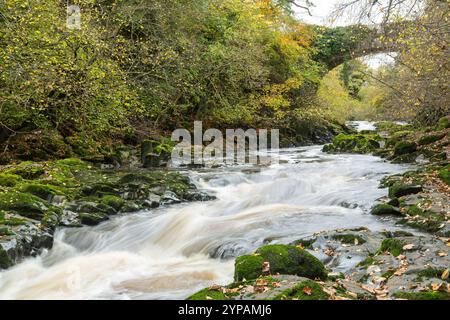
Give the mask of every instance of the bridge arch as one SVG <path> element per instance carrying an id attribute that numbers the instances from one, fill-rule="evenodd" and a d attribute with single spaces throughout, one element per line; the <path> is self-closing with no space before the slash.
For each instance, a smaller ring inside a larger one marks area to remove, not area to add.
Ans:
<path id="1" fill-rule="evenodd" d="M 396 40 L 399 36 L 400 32 L 406 28 L 409 23 L 394 23 L 396 24 L 366 26 L 364 25 L 355 25 L 331 28 L 319 26 L 314 27 L 316 35 L 312 45 L 314 52 L 313 59 L 321 63 L 329 70 L 331 70 L 347 61 L 369 55 L 382 53 L 397 52 L 402 49 Z"/>

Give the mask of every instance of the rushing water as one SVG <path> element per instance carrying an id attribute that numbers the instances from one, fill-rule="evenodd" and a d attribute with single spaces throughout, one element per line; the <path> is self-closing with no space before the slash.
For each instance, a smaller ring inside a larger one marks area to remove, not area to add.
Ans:
<path id="1" fill-rule="evenodd" d="M 393 228 L 393 222 L 372 216 L 367 213 L 375 200 L 387 192 L 378 188 L 379 180 L 385 175 L 404 171 L 406 167 L 385 162 L 380 158 L 364 155 L 330 155 L 322 153 L 320 146 L 280 150 L 280 164 L 260 168 L 246 166 L 194 171 L 188 173 L 196 184 L 215 193 L 218 199 L 213 201 L 182 204 L 116 217 L 98 226 L 75 229 L 61 229 L 56 232 L 54 248 L 35 258 L 31 258 L 0 274 L 0 299 L 90 299 L 149 299 L 184 298 L 199 289 L 214 283 L 225 284 L 232 280 L 234 256 L 250 252 L 265 243 L 287 243 L 318 231 L 347 227 L 365 226 L 375 230 Z"/>

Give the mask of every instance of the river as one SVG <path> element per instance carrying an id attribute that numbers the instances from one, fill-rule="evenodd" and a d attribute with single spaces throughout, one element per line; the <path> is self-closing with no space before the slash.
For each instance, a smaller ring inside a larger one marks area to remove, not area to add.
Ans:
<path id="1" fill-rule="evenodd" d="M 223 285 L 232 281 L 234 257 L 250 252 L 266 243 L 287 243 L 323 230 L 363 226 L 376 230 L 394 228 L 394 221 L 373 216 L 368 213 L 375 200 L 385 195 L 386 191 L 377 187 L 382 176 L 406 171 L 407 166 L 388 163 L 377 157 L 366 155 L 333 155 L 321 153 L 321 145 L 280 150 L 275 156 L 280 157 L 280 163 L 266 167 L 231 166 L 214 169 L 200 169 L 186 172 L 198 187 L 212 192 L 218 197 L 215 201 L 186 203 L 116 217 L 96 227 L 64 228 L 56 230 L 54 247 L 37 257 L 30 258 L 8 270 L 0 273 L 0 299 L 182 299 L 202 288 L 215 283 Z M 364 122 L 360 128 L 370 129 L 370 124 Z"/>

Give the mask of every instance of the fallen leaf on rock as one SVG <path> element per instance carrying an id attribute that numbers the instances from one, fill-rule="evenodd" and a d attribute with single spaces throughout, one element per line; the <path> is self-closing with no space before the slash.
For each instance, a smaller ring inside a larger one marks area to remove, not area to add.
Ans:
<path id="1" fill-rule="evenodd" d="M 253 286 L 247 286 L 245 289 L 246 292 L 250 293 L 254 293 L 255 291 Z"/>
<path id="2" fill-rule="evenodd" d="M 433 291 L 440 291 L 443 287 L 443 283 L 438 283 L 440 284 L 432 284 L 431 286 Z"/>
<path id="3" fill-rule="evenodd" d="M 326 255 L 330 256 L 334 256 L 335 253 L 334 250 L 333 250 L 329 248 L 328 248 L 323 251 Z"/>
<path id="4" fill-rule="evenodd" d="M 403 250 L 411 250 L 416 246 L 413 244 L 408 244 L 403 246 Z"/>
<path id="5" fill-rule="evenodd" d="M 370 293 L 375 294 L 375 292 L 374 288 L 372 288 L 366 285 L 361 285 L 361 288 Z"/>
<path id="6" fill-rule="evenodd" d="M 220 291 L 222 288 L 222 286 L 215 284 L 214 284 L 210 286 L 209 289 L 215 291 Z"/>
<path id="7" fill-rule="evenodd" d="M 347 294 L 352 297 L 352 298 L 357 299 L 358 295 L 357 297 L 357 294 L 350 291 L 348 291 Z"/>
<path id="8" fill-rule="evenodd" d="M 281 287 L 281 283 L 279 282 L 273 282 L 272 285 L 274 288 L 278 288 Z"/>
<path id="9" fill-rule="evenodd" d="M 256 281 L 256 285 L 259 286 L 265 286 L 269 283 L 265 280 L 260 278 L 261 279 L 257 279 Z"/>
<path id="10" fill-rule="evenodd" d="M 440 252 L 437 252 L 437 254 L 439 257 L 443 257 L 447 256 L 447 253 L 442 251 L 438 251 Z"/>
<path id="11" fill-rule="evenodd" d="M 400 260 L 405 260 L 406 258 L 406 256 L 404 255 L 400 255 L 396 258 Z"/>
<path id="12" fill-rule="evenodd" d="M 359 242 L 357 238 L 354 239 L 354 244 L 357 245 L 359 244 Z"/>
<path id="13" fill-rule="evenodd" d="M 449 269 L 445 269 L 441 276 L 442 281 L 443 280 L 447 280 L 449 277 L 449 271 L 450 273 Z"/>
<path id="14" fill-rule="evenodd" d="M 303 293 L 304 293 L 309 296 L 312 295 L 312 288 L 307 286 L 303 288 Z"/>
<path id="15" fill-rule="evenodd" d="M 404 274 L 406 272 L 407 268 L 405 267 L 401 267 L 395 271 L 394 274 L 396 276 L 400 276 Z"/>
<path id="16" fill-rule="evenodd" d="M 270 272 L 270 263 L 268 262 L 263 262 L 262 269 L 263 272 L 268 272 L 266 273 Z"/>

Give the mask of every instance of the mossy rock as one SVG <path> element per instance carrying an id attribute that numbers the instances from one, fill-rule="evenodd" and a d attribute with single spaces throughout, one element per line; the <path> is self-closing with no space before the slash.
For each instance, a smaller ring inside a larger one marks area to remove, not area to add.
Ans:
<path id="1" fill-rule="evenodd" d="M 365 243 L 367 241 L 361 237 L 361 236 L 353 234 L 336 234 L 332 236 L 332 239 L 337 240 L 345 244 L 356 244 L 356 243 L 360 245 Z"/>
<path id="2" fill-rule="evenodd" d="M 238 257 L 235 262 L 235 281 L 241 281 L 244 279 L 255 279 L 263 274 L 263 266 L 264 262 L 270 262 L 270 274 L 281 274 L 302 276 L 313 279 L 317 278 L 324 279 L 327 277 L 327 273 L 322 263 L 316 258 L 306 251 L 297 247 L 289 245 L 269 245 L 259 248 L 253 255 L 249 255 Z"/>
<path id="3" fill-rule="evenodd" d="M 12 266 L 13 264 L 13 262 L 7 253 L 0 244 L 0 269 L 6 269 Z"/>
<path id="4" fill-rule="evenodd" d="M 418 272 L 417 273 L 417 277 L 416 281 L 422 282 L 424 277 L 428 279 L 431 278 L 439 279 L 441 282 L 442 278 L 442 275 L 446 269 L 440 268 L 441 269 L 429 267 L 428 268 L 421 270 Z M 448 278 L 443 281 L 450 282 L 450 278 Z"/>
<path id="5" fill-rule="evenodd" d="M 17 184 L 22 180 L 22 177 L 18 175 L 14 174 L 0 173 L 0 186 L 7 187 L 13 187 Z"/>
<path id="6" fill-rule="evenodd" d="M 448 116 L 440 118 L 436 127 L 437 130 L 442 130 L 450 128 L 450 117 Z"/>
<path id="7" fill-rule="evenodd" d="M 389 137 L 386 143 L 387 146 L 390 147 L 394 147 L 396 144 L 397 143 L 407 137 L 411 134 L 413 133 L 413 131 L 409 131 L 405 130 L 406 131 L 400 131 L 393 134 Z"/>
<path id="8" fill-rule="evenodd" d="M 398 208 L 395 208 L 394 206 L 387 204 L 378 204 L 372 208 L 371 213 L 374 215 L 382 216 L 383 215 L 401 215 L 401 213 Z"/>
<path id="9" fill-rule="evenodd" d="M 389 252 L 395 257 L 396 257 L 403 253 L 403 247 L 405 244 L 404 242 L 398 239 L 394 238 L 387 238 L 389 239 L 384 239 L 382 243 L 379 251 L 382 252 Z"/>
<path id="10" fill-rule="evenodd" d="M 404 184 L 400 182 L 396 182 L 398 183 L 394 183 L 390 188 L 389 186 L 389 197 L 394 198 L 399 198 L 405 196 L 419 193 L 423 191 L 423 187 L 419 185 L 410 185 Z"/>
<path id="11" fill-rule="evenodd" d="M 192 295 L 185 300 L 204 300 L 202 301 L 209 300 L 230 300 L 230 298 L 228 297 L 222 292 L 218 290 L 214 290 L 207 288 L 204 289 Z"/>
<path id="12" fill-rule="evenodd" d="M 325 293 L 322 287 L 314 281 L 310 280 L 306 280 L 301 282 L 293 287 L 286 290 L 279 294 L 280 295 L 275 296 L 273 300 L 328 300 L 329 297 L 327 293 Z"/>
<path id="13" fill-rule="evenodd" d="M 426 135 L 420 138 L 418 142 L 419 145 L 426 145 L 431 144 L 440 140 L 444 138 L 447 135 L 444 133 L 440 133 L 442 134 L 434 134 Z"/>
<path id="14" fill-rule="evenodd" d="M 399 141 L 401 142 L 397 142 L 394 147 L 394 156 L 399 157 L 397 156 L 407 155 L 413 153 L 417 151 L 417 145 L 415 142 L 403 141 Z"/>
<path id="15" fill-rule="evenodd" d="M 56 195 L 65 195 L 67 191 L 66 192 L 63 188 L 50 185 L 46 185 L 37 183 L 27 183 L 20 186 L 19 191 L 26 193 L 28 193 L 36 196 L 42 199 L 47 201 L 51 201 L 52 197 Z"/>
<path id="16" fill-rule="evenodd" d="M 357 153 L 361 154 L 370 153 L 380 148 L 380 144 L 381 143 L 377 142 L 383 139 L 377 135 L 371 134 L 366 135 L 360 134 L 351 135 L 339 134 L 333 139 L 332 144 L 325 145 L 322 152 L 330 152 L 328 153 L 336 152 L 340 152 Z"/>
<path id="17" fill-rule="evenodd" d="M 450 300 L 450 293 L 446 292 L 436 291 L 414 292 L 406 292 L 400 291 L 395 293 L 394 292 L 394 297 L 401 299 L 414 300 Z"/>
<path id="18" fill-rule="evenodd" d="M 440 179 L 444 181 L 447 185 L 450 185 L 450 165 L 447 165 L 447 166 L 439 170 L 438 175 Z"/>
<path id="19" fill-rule="evenodd" d="M 24 193 L 16 192 L 12 192 L 4 193 L 0 194 L 0 210 L 11 210 L 16 212 L 25 217 L 40 220 L 44 216 L 45 212 L 49 209 L 49 205 L 39 198 L 33 195 Z"/>
<path id="20" fill-rule="evenodd" d="M 112 195 L 108 195 L 101 198 L 101 202 L 104 204 L 113 208 L 117 211 L 118 211 L 122 208 L 125 203 L 125 200 L 120 197 Z"/>
<path id="21" fill-rule="evenodd" d="M 98 225 L 99 224 L 109 219 L 107 215 L 102 213 L 80 213 L 79 216 L 80 222 L 85 225 L 92 226 Z"/>
<path id="22" fill-rule="evenodd" d="M 10 168 L 5 169 L 5 173 L 7 173 L 17 175 L 25 179 L 31 180 L 36 179 L 43 175 L 45 171 L 44 165 L 26 161 L 27 162 L 21 162 L 21 163 Z"/>

